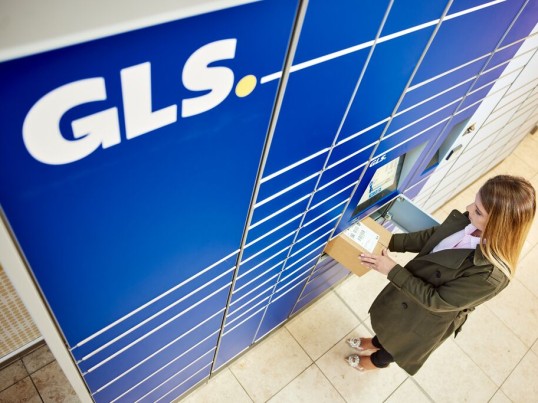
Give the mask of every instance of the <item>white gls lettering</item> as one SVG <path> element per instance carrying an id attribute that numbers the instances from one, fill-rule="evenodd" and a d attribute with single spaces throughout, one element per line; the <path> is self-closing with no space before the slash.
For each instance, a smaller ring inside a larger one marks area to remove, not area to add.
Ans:
<path id="1" fill-rule="evenodd" d="M 386 158 L 386 154 L 385 154 L 381 156 L 376 158 L 370 163 L 369 167 L 372 167 L 385 160 Z"/>
<path id="2" fill-rule="evenodd" d="M 121 140 L 117 107 L 113 107 L 73 121 L 71 125 L 75 140 L 67 140 L 60 131 L 59 124 L 65 113 L 77 106 L 90 102 L 103 101 L 107 99 L 105 78 L 96 77 L 76 81 L 57 88 L 43 96 L 32 106 L 23 123 L 23 141 L 29 153 L 37 160 L 46 164 L 57 165 L 71 163 L 86 157 L 100 147 L 104 149 L 119 144 Z M 234 72 L 226 67 L 208 67 L 212 62 L 235 58 L 236 39 L 227 39 L 210 43 L 198 49 L 189 57 L 184 66 L 182 76 L 183 86 L 192 91 L 209 91 L 207 94 L 182 100 L 182 118 L 189 117 L 211 110 L 225 100 L 234 86 Z M 147 62 L 120 70 L 123 106 L 126 132 L 126 138 L 131 139 L 177 122 L 177 105 L 170 105 L 155 112 L 152 107 L 151 64 Z"/>

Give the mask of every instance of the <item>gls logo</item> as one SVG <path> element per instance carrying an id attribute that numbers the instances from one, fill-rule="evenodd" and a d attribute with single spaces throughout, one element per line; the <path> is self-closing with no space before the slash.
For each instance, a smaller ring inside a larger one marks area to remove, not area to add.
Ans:
<path id="1" fill-rule="evenodd" d="M 84 158 L 100 147 L 107 148 L 119 144 L 121 139 L 117 108 L 113 107 L 73 121 L 71 125 L 75 140 L 68 140 L 62 136 L 59 126 L 60 120 L 65 113 L 74 107 L 90 102 L 107 100 L 106 84 L 104 77 L 95 77 L 71 82 L 48 93 L 36 102 L 28 113 L 23 124 L 23 140 L 28 151 L 38 161 L 51 165 L 67 164 Z M 199 48 L 187 59 L 182 72 L 182 83 L 190 91 L 210 91 L 203 95 L 181 100 L 181 117 L 185 118 L 203 113 L 217 106 L 226 99 L 233 87 L 234 81 L 234 72 L 226 67 L 207 67 L 217 61 L 235 58 L 236 39 L 227 39 L 213 42 Z M 126 138 L 131 139 L 177 122 L 177 105 L 171 105 L 159 110 L 153 111 L 151 97 L 151 64 L 148 62 L 125 68 L 120 71 L 122 96 L 126 133 Z M 241 97 L 250 94 L 256 85 L 256 77 L 247 76 L 240 80 L 236 88 L 236 94 Z"/>
<path id="2" fill-rule="evenodd" d="M 372 167 L 385 160 L 386 158 L 386 154 L 385 154 L 381 156 L 374 159 L 374 161 L 373 159 L 369 165 L 369 167 Z"/>

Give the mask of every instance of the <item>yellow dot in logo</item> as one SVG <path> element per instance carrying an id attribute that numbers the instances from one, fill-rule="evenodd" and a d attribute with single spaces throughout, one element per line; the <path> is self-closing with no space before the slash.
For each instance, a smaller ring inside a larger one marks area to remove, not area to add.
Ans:
<path id="1" fill-rule="evenodd" d="M 235 87 L 235 92 L 238 97 L 245 97 L 249 95 L 255 88 L 257 83 L 257 78 L 253 75 L 248 75 L 244 77 L 237 83 L 236 89 Z"/>

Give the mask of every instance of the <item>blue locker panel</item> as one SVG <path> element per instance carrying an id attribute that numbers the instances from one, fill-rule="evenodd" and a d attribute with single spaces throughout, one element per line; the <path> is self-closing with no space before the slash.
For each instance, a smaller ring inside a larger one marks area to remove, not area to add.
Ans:
<path id="1" fill-rule="evenodd" d="M 454 110 L 459 102 L 467 92 L 473 82 L 468 82 L 438 96 L 427 102 L 397 116 L 393 118 L 387 131 L 387 136 L 399 129 L 414 122 L 435 111 L 446 106 L 449 108 L 451 103 Z"/>
<path id="2" fill-rule="evenodd" d="M 481 89 L 478 89 L 468 95 L 463 101 L 460 107 L 459 106 L 459 110 L 462 110 L 471 105 L 485 98 L 488 94 L 494 84 L 495 83 L 492 83 Z"/>
<path id="3" fill-rule="evenodd" d="M 359 2 L 352 0 L 340 0 L 336 2 L 328 2 L 324 0 L 310 0 L 301 33 L 296 53 L 294 64 L 300 63 L 370 41 L 374 39 L 378 31 L 388 4 L 387 0 L 377 1 Z M 360 71 L 360 65 L 356 71 Z"/>
<path id="4" fill-rule="evenodd" d="M 239 248 L 243 229 L 279 81 L 257 85 L 247 97 L 238 97 L 233 90 L 246 75 L 261 77 L 282 69 L 296 12 L 297 1 L 275 0 L 244 5 L 152 26 L 6 62 L 0 64 L 2 108 L 0 112 L 0 203 L 45 297 L 71 347 Z M 56 102 L 61 94 L 68 104 Z"/>
<path id="5" fill-rule="evenodd" d="M 170 312 L 179 312 L 192 305 L 224 286 L 231 284 L 237 254 L 233 254 L 228 258 L 203 270 L 196 275 L 172 288 L 168 293 L 161 295 L 159 299 L 152 301 L 152 303 L 124 318 L 93 338 L 75 346 L 71 351 L 74 357 L 78 361 L 109 344 L 117 349 L 127 344 L 122 338 L 136 329 L 155 327 L 170 317 Z"/>
<path id="6" fill-rule="evenodd" d="M 213 315 L 224 308 L 231 284 L 227 281 L 217 289 L 209 291 L 208 287 L 177 305 L 153 318 L 150 317 L 148 321 L 134 327 L 128 332 L 124 333 L 123 337 L 114 339 L 85 356 L 79 356 L 78 364 L 80 368 L 84 372 L 124 351 L 128 354 L 135 354 L 131 352 L 139 349 L 137 344 L 149 346 L 145 339 L 154 340 L 156 347 L 160 344 L 163 337 L 166 329 L 166 333 L 175 338 L 188 331 L 204 319 Z M 206 299 L 216 305 L 207 305 Z"/>
<path id="7" fill-rule="evenodd" d="M 416 32 L 405 35 L 377 45 L 353 102 L 342 129 L 342 138 L 358 132 L 390 116 L 395 107 L 397 102 L 409 79 L 413 70 L 421 55 L 427 42 L 432 34 L 433 27 L 428 27 Z"/>
<path id="8" fill-rule="evenodd" d="M 460 66 L 455 70 L 421 86 L 415 87 L 411 87 L 406 94 L 400 106 L 400 109 L 405 109 L 415 104 L 438 94 L 446 89 L 465 82 L 475 77 L 481 70 L 487 60 L 487 56 L 485 56 L 468 64 Z"/>
<path id="9" fill-rule="evenodd" d="M 305 222 L 303 227 L 314 227 L 320 225 L 324 222 L 331 220 L 336 217 L 341 213 L 342 209 L 347 201 L 347 197 L 349 196 L 350 192 L 343 192 L 338 195 L 327 200 L 315 208 L 311 209 L 307 214 L 305 218 Z"/>
<path id="10" fill-rule="evenodd" d="M 348 197 L 359 178 L 367 163 L 363 163 L 344 175 L 341 179 L 335 180 L 322 187 L 315 193 L 312 205 L 314 206 L 324 202 L 333 197 L 337 197 L 343 200 Z"/>
<path id="11" fill-rule="evenodd" d="M 356 155 L 363 149 L 373 144 L 380 138 L 382 133 L 385 128 L 385 124 L 381 124 L 367 131 L 358 136 L 339 141 L 332 151 L 328 163 L 329 167 L 348 158 Z"/>
<path id="12" fill-rule="evenodd" d="M 236 356 L 253 343 L 255 335 L 266 308 L 261 308 L 239 324 L 233 324 L 235 326 L 225 327 L 225 331 L 221 339 L 221 344 L 215 362 L 215 369 L 219 369 L 224 364 Z"/>
<path id="13" fill-rule="evenodd" d="M 487 64 L 486 68 L 489 69 L 495 66 L 500 65 L 510 60 L 516 54 L 522 43 L 517 43 L 512 45 L 505 48 L 501 49 L 494 53 L 491 59 Z"/>
<path id="14" fill-rule="evenodd" d="M 177 374 L 177 378 L 181 377 L 181 381 L 185 381 L 190 377 L 191 373 L 181 374 L 181 371 L 192 363 L 200 359 L 202 363 L 207 364 L 208 358 L 212 359 L 217 341 L 218 332 L 216 332 L 209 337 L 177 357 L 169 356 L 170 361 L 164 364 L 155 362 L 150 368 L 137 369 L 129 374 L 129 385 L 118 388 L 122 382 L 116 382 L 110 387 L 94 395 L 97 400 L 109 402 L 117 398 L 121 402 L 133 402 L 150 392 L 171 377 Z M 152 375 L 146 379 L 148 373 Z"/>
<path id="15" fill-rule="evenodd" d="M 214 348 L 205 354 L 181 369 L 178 369 L 177 373 L 172 375 L 161 383 L 149 391 L 141 397 L 142 401 L 152 402 L 156 402 L 161 399 L 165 401 L 171 401 L 172 396 L 180 394 L 189 389 L 194 383 L 191 383 L 194 378 L 201 380 L 209 375 L 214 354 Z M 132 402 L 132 400 L 122 399 L 122 403 Z"/>
<path id="16" fill-rule="evenodd" d="M 263 277 L 266 277 L 270 273 L 274 274 L 280 271 L 288 254 L 289 250 L 289 245 L 286 249 L 273 256 L 261 265 L 247 272 L 241 277 L 237 279 L 236 289 L 240 289 L 243 287 L 254 287 L 258 284 L 257 281 Z"/>
<path id="17" fill-rule="evenodd" d="M 275 194 L 266 199 L 262 200 L 258 199 L 257 203 L 263 203 L 257 206 L 256 206 L 253 218 L 253 222 L 256 222 L 271 215 L 277 211 L 286 207 L 307 195 L 312 194 L 318 178 L 317 174 L 295 184 L 291 184 L 294 188 L 288 189 L 285 193 L 279 194 Z"/>
<path id="18" fill-rule="evenodd" d="M 236 284 L 236 288 L 242 287 L 245 284 L 263 272 L 283 261 L 287 256 L 291 245 L 291 241 L 288 242 L 284 241 L 278 245 L 277 245 L 265 253 L 256 262 L 256 264 L 247 262 L 240 272 L 240 275 L 237 279 Z"/>
<path id="19" fill-rule="evenodd" d="M 315 265 L 316 261 L 319 259 L 319 255 L 322 251 L 321 247 L 317 254 L 313 254 L 314 257 L 305 262 L 300 265 L 297 265 L 283 271 L 280 279 L 275 288 L 275 296 L 281 295 L 289 289 L 295 287 L 298 283 L 303 281 L 307 279 Z"/>
<path id="20" fill-rule="evenodd" d="M 343 56 L 291 73 L 286 88 L 284 97 L 265 170 L 265 177 L 281 169 L 319 152 L 331 145 L 335 137 L 345 111 L 348 105 L 363 65 L 368 53 L 368 48 Z"/>
<path id="21" fill-rule="evenodd" d="M 267 263 L 270 258 L 274 260 L 272 257 L 277 255 L 281 256 L 281 251 L 287 250 L 290 246 L 293 240 L 295 234 L 293 233 L 284 238 L 260 250 L 254 254 L 249 258 L 242 261 L 239 267 L 239 278 L 243 278 L 242 276 L 247 273 L 254 268 L 258 268 Z"/>
<path id="22" fill-rule="evenodd" d="M 357 169 L 360 165 L 368 160 L 373 151 L 375 144 L 372 144 L 371 146 L 359 149 L 357 153 L 351 154 L 351 157 L 346 157 L 328 166 L 326 170 L 324 171 L 319 183 L 319 189 L 331 182 L 336 180 L 341 181 L 343 178 L 348 176 L 348 173 L 360 171 Z M 358 176 L 354 179 L 358 179 Z"/>
<path id="23" fill-rule="evenodd" d="M 376 155 L 379 155 L 387 150 L 398 146 L 404 142 L 415 136 L 426 137 L 436 136 L 441 131 L 444 126 L 443 123 L 447 121 L 456 109 L 459 102 L 458 103 L 448 106 L 433 114 L 394 134 L 388 135 L 386 139 L 383 140 L 376 151 Z"/>
<path id="24" fill-rule="evenodd" d="M 454 0 L 449 10 L 448 15 L 449 15 L 476 7 L 483 5 L 490 2 L 492 0 Z"/>
<path id="25" fill-rule="evenodd" d="M 418 83 L 493 51 L 515 16 L 523 0 L 514 0 L 496 4 L 443 22 L 416 75 L 413 83 Z M 465 10 L 470 6 L 469 1 L 461 1 L 451 7 L 455 10 L 465 3 Z M 448 14 L 453 14 L 453 9 Z M 490 23 L 495 20 L 495 24 Z"/>
<path id="26" fill-rule="evenodd" d="M 425 2 L 421 0 L 395 0 L 391 8 L 389 16 L 383 28 L 382 36 L 388 35 L 396 32 L 433 21 L 440 18 L 447 4 L 447 1 L 432 1 Z"/>
<path id="27" fill-rule="evenodd" d="M 320 172 L 323 166 L 327 156 L 327 152 L 324 152 L 319 155 L 299 165 L 268 180 L 262 179 L 263 184 L 261 184 L 258 196 L 258 200 L 262 200 L 273 195 L 309 176 Z"/>
<path id="28" fill-rule="evenodd" d="M 189 335 L 182 340 L 181 344 L 187 349 L 216 330 L 212 327 L 207 334 L 202 334 L 200 339 L 193 343 L 189 332 L 206 319 L 211 318 L 210 322 L 217 317 L 222 320 L 222 310 L 215 312 L 217 307 L 224 307 L 228 297 L 229 291 L 225 290 L 204 301 L 193 310 L 175 318 L 160 328 L 156 328 L 135 340 L 132 344 L 97 362 L 90 360 L 89 364 L 96 364 L 92 367 L 80 366 L 83 371 L 88 371 L 84 376 L 86 381 L 93 391 L 98 389 L 123 373 L 144 359 L 185 334 Z"/>
<path id="29" fill-rule="evenodd" d="M 502 46 L 506 45 L 528 36 L 538 21 L 538 0 L 530 0 L 526 5 L 522 13 L 518 18 L 515 23 L 507 34 L 502 43 Z"/>
<path id="30" fill-rule="evenodd" d="M 480 75 L 477 80 L 473 86 L 473 88 L 479 88 L 489 83 L 491 83 L 497 80 L 501 75 L 505 69 L 507 65 L 502 65 L 492 69 L 491 70 Z"/>
<path id="31" fill-rule="evenodd" d="M 312 277 L 308 282 L 303 292 L 303 295 L 306 296 L 311 293 L 315 293 L 318 295 L 339 281 L 347 276 L 350 272 L 346 268 L 339 264 L 334 266 L 328 270 L 322 272 L 317 275 Z"/>
<path id="32" fill-rule="evenodd" d="M 293 205 L 289 208 L 263 222 L 248 231 L 246 248 L 245 250 L 250 255 L 254 254 L 247 250 L 252 247 L 259 250 L 259 248 L 255 244 L 269 237 L 274 240 L 279 239 L 283 237 L 298 228 L 301 221 L 301 217 L 305 210 L 308 203 L 308 199 L 311 195 L 306 195 L 300 203 Z M 256 212 L 254 212 L 254 216 L 256 216 Z M 266 216 L 259 221 L 262 221 Z"/>
<path id="33" fill-rule="evenodd" d="M 250 284 L 234 294 L 233 300 L 227 315 L 227 319 L 229 324 L 254 312 L 253 309 L 259 309 L 262 305 L 266 305 L 272 293 L 275 284 L 280 274 L 280 269 L 276 273 L 272 271 L 262 277 L 254 282 L 254 286 L 250 287 Z"/>
<path id="34" fill-rule="evenodd" d="M 96 389 L 94 395 L 95 399 L 103 401 L 110 401 L 122 395 L 128 396 L 132 393 L 137 395 L 142 390 L 148 390 L 146 381 L 153 382 L 153 380 L 162 378 L 162 371 L 166 368 L 177 365 L 184 366 L 200 357 L 216 345 L 216 341 L 222 322 L 222 314 L 216 315 L 202 322 L 189 332 L 183 335 L 175 341 L 161 348 L 156 354 L 143 359 L 138 362 L 112 381 Z"/>
<path id="35" fill-rule="evenodd" d="M 286 320 L 290 314 L 297 299 L 303 287 L 304 280 L 274 299 L 268 307 L 259 329 L 256 335 L 256 341 L 257 341 Z"/>
<path id="36" fill-rule="evenodd" d="M 266 237 L 261 239 L 245 249 L 242 260 L 240 265 L 239 272 L 241 274 L 245 271 L 259 264 L 269 256 L 282 249 L 293 241 L 297 229 L 294 221 L 288 225 Z"/>

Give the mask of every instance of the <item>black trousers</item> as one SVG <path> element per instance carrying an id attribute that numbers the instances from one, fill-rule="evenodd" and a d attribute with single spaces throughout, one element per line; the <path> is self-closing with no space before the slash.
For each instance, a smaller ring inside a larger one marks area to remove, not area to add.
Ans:
<path id="1" fill-rule="evenodd" d="M 378 368 L 384 368 L 388 367 L 390 363 L 394 362 L 394 359 L 390 353 L 385 350 L 381 344 L 376 335 L 372 340 L 372 344 L 380 349 L 374 353 L 370 356 L 372 364 Z"/>

